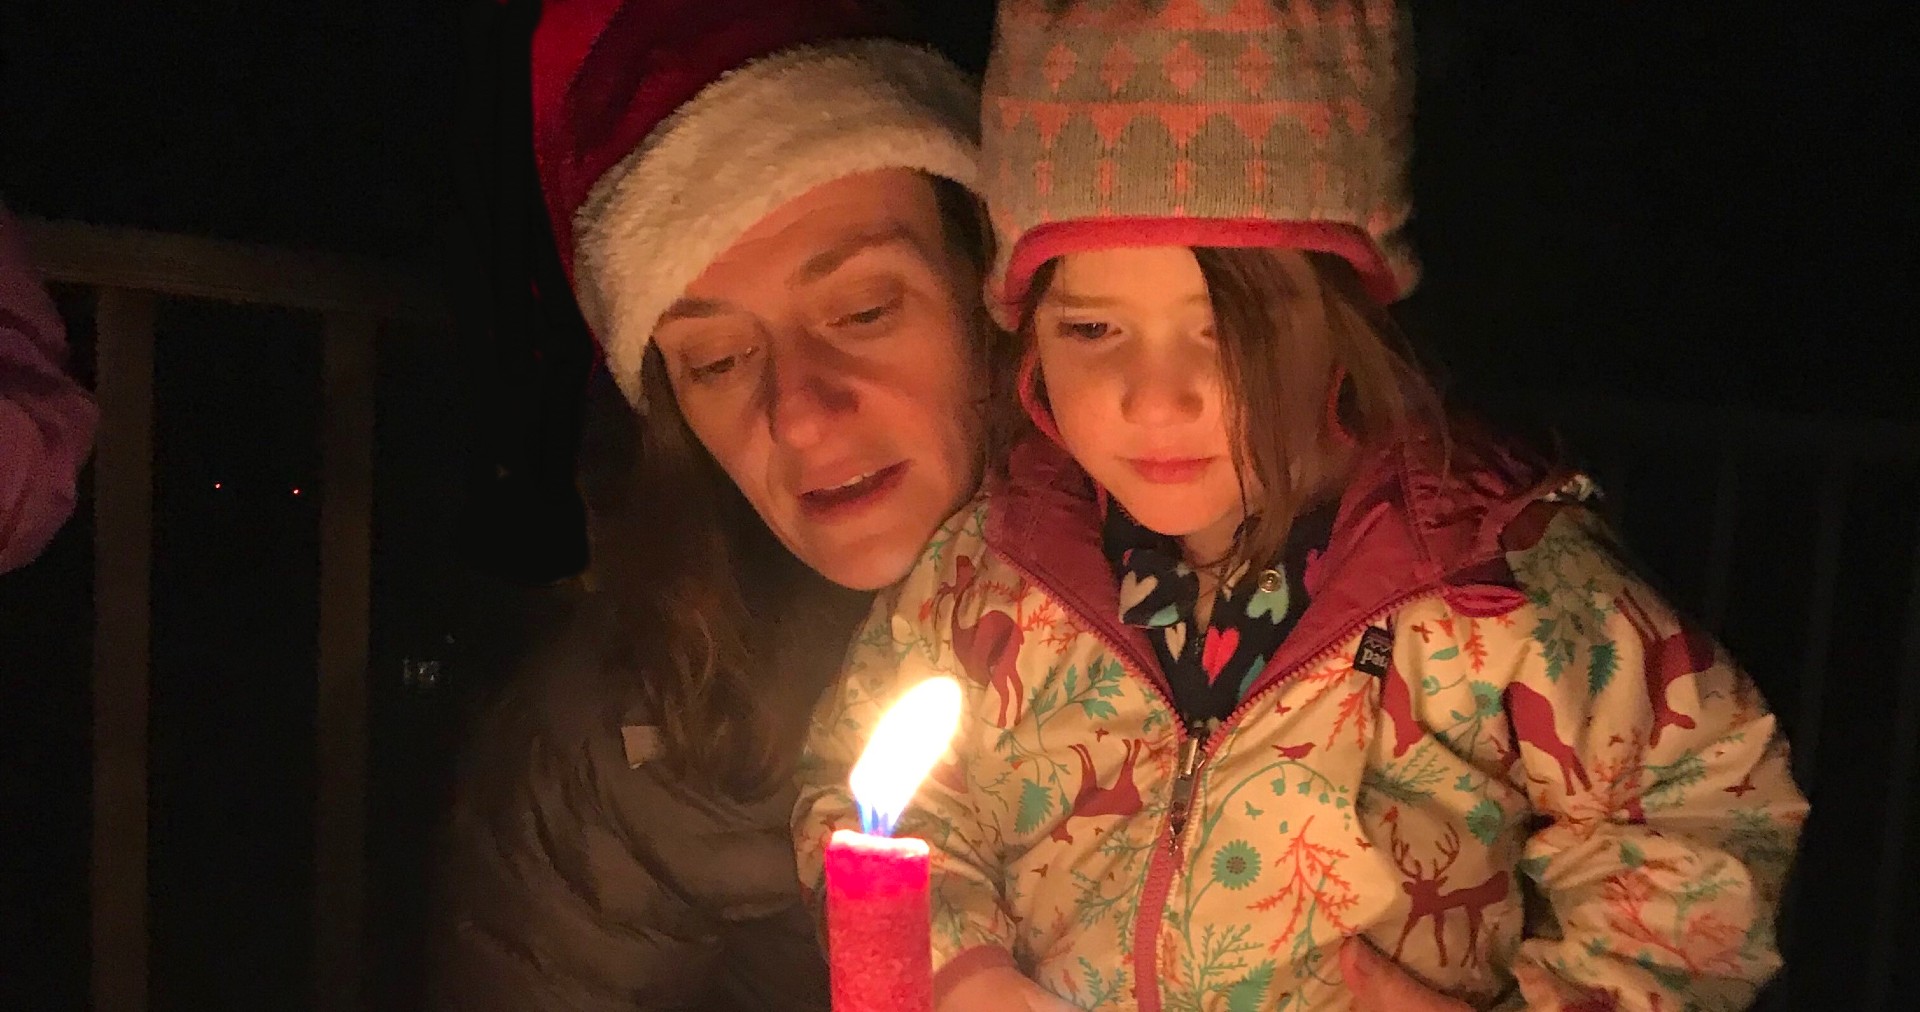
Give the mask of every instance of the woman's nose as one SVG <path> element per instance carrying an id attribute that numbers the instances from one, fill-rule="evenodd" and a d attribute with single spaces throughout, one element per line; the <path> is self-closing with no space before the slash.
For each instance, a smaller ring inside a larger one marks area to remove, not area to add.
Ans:
<path id="1" fill-rule="evenodd" d="M 800 450 L 818 444 L 827 436 L 837 418 L 850 413 L 856 404 L 845 365 L 827 343 L 805 334 L 779 344 L 769 363 L 768 416 L 775 442 Z"/>

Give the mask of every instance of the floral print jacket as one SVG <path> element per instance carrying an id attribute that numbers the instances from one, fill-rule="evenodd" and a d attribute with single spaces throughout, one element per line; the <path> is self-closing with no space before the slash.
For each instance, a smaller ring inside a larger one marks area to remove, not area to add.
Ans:
<path id="1" fill-rule="evenodd" d="M 1062 452 L 1038 439 L 1017 447 L 1007 475 L 938 531 L 914 572 L 879 600 L 815 717 L 793 826 L 802 877 L 818 897 L 824 844 L 832 829 L 859 824 L 845 779 L 877 718 L 909 685 L 936 674 L 956 676 L 969 705 L 950 753 L 922 788 L 898 832 L 928 839 L 934 852 L 932 948 L 939 992 L 976 970 L 1009 963 L 1081 1009 L 1163 1010 L 1348 1009 L 1336 956 L 1341 939 L 1361 934 L 1428 982 L 1481 1008 L 1663 1010 L 1743 1008 L 1778 965 L 1773 919 L 1807 805 L 1788 774 L 1786 745 L 1752 683 L 1711 639 L 1688 625 L 1616 560 L 1602 522 L 1581 503 L 1591 484 L 1492 447 L 1457 443 L 1444 463 L 1433 440 L 1411 439 L 1368 462 L 1341 501 L 1331 542 L 1307 575 L 1311 604 L 1231 717 L 1204 741 L 1189 740 L 1141 632 L 1118 621 L 1118 590 L 1100 544 L 1100 509 L 1088 480 Z"/>

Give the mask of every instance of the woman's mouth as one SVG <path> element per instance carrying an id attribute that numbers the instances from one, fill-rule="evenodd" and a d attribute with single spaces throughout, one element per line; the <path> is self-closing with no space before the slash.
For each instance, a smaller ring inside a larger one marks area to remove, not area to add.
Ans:
<path id="1" fill-rule="evenodd" d="M 838 484 L 803 492 L 799 497 L 803 510 L 811 520 L 834 520 L 843 519 L 878 502 L 899 486 L 908 468 L 908 463 L 903 461 L 883 468 L 855 475 Z"/>
<path id="2" fill-rule="evenodd" d="M 1185 484 L 1199 479 L 1218 461 L 1218 457 L 1205 457 L 1183 458 L 1167 457 L 1163 458 L 1126 458 L 1125 462 L 1145 481 L 1152 484 Z"/>

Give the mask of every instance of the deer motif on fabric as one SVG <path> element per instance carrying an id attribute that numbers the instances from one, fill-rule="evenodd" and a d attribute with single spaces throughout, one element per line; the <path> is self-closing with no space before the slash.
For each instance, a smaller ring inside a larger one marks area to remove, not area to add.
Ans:
<path id="1" fill-rule="evenodd" d="M 1450 910 L 1465 910 L 1468 928 L 1467 950 L 1462 959 L 1462 966 L 1477 963 L 1480 931 L 1485 908 L 1508 898 L 1511 884 L 1509 873 L 1497 870 L 1481 883 L 1464 889 L 1443 891 L 1448 872 L 1460 854 L 1460 839 L 1457 828 L 1450 826 L 1428 868 L 1423 868 L 1421 861 L 1409 859 L 1411 848 L 1398 834 L 1397 809 L 1387 813 L 1390 838 L 1390 852 L 1396 865 L 1408 878 L 1401 884 L 1411 900 L 1411 911 L 1392 952 L 1394 960 L 1400 959 L 1406 939 L 1422 919 L 1431 918 L 1439 960 L 1443 965 L 1449 962 L 1445 934 L 1445 917 Z"/>
<path id="2" fill-rule="evenodd" d="M 1381 710 L 1391 718 L 1394 731 L 1393 757 L 1399 758 L 1423 738 L 1423 729 L 1414 716 L 1410 688 L 1405 677 L 1396 667 L 1390 664 L 1380 681 L 1379 695 Z"/>
<path id="3" fill-rule="evenodd" d="M 1017 663 L 1025 635 L 1014 617 L 1002 611 L 987 610 L 970 625 L 961 625 L 958 617 L 963 599 L 974 588 L 978 573 L 971 558 L 962 555 L 956 561 L 954 583 L 939 586 L 932 600 L 935 610 L 944 598 L 953 604 L 952 639 L 954 653 L 965 677 L 976 684 L 993 687 L 999 702 L 996 726 L 1004 728 L 1020 719 L 1025 694 Z"/>
<path id="4" fill-rule="evenodd" d="M 1524 683 L 1516 682 L 1508 686 L 1504 694 L 1506 707 L 1516 742 L 1515 752 L 1520 744 L 1531 746 L 1554 759 L 1561 768 L 1566 794 L 1573 795 L 1576 779 L 1583 790 L 1591 790 L 1591 780 L 1574 747 L 1560 736 L 1557 718 L 1552 702 L 1548 698 Z"/>
<path id="5" fill-rule="evenodd" d="M 1061 822 L 1051 833 L 1053 840 L 1072 843 L 1069 825 L 1073 820 L 1105 816 L 1132 816 L 1142 811 L 1143 802 L 1135 781 L 1136 761 L 1146 742 L 1141 739 L 1126 739 L 1124 762 L 1110 787 L 1101 785 L 1089 749 L 1080 743 L 1069 746 L 1079 759 L 1081 778 L 1079 787 Z"/>
<path id="6" fill-rule="evenodd" d="M 1679 629 L 1667 636 L 1659 636 L 1647 611 L 1628 593 L 1624 591 L 1616 597 L 1616 605 L 1638 634 L 1644 650 L 1645 682 L 1653 720 L 1648 739 L 1649 747 L 1657 746 L 1662 730 L 1669 726 L 1689 730 L 1696 727 L 1694 717 L 1673 710 L 1670 699 L 1670 689 L 1675 680 L 1707 669 L 1715 661 L 1715 646 L 1710 636 L 1682 624 Z"/>

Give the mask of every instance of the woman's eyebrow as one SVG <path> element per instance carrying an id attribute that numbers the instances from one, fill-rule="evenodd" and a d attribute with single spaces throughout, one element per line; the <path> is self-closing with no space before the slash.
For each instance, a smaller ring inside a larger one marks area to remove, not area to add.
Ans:
<path id="1" fill-rule="evenodd" d="M 798 286 L 817 281 L 833 273 L 856 255 L 874 248 L 893 245 L 906 245 L 918 251 L 919 247 L 908 229 L 899 224 L 885 230 L 848 236 L 809 258 L 793 273 L 788 282 L 790 286 Z"/>
<path id="2" fill-rule="evenodd" d="M 728 307 L 723 303 L 713 300 L 694 298 L 682 298 L 675 301 L 659 318 L 656 328 L 677 320 L 709 318 L 722 315 L 728 311 Z"/>

